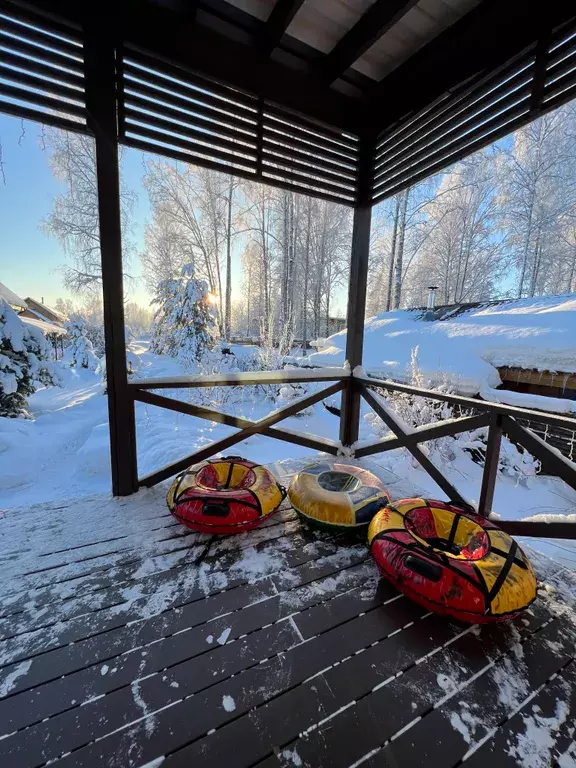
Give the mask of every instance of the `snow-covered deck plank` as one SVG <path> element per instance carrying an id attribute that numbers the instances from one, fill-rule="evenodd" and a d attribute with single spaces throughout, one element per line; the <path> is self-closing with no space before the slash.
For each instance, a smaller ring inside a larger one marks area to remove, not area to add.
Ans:
<path id="1" fill-rule="evenodd" d="M 157 759 L 164 766 L 295 766 L 458 765 L 467 753 L 472 765 L 486 755 L 495 765 L 522 766 L 528 749 L 534 765 L 550 765 L 560 754 L 569 766 L 573 721 L 576 641 L 569 570 L 548 564 L 546 578 L 559 592 L 547 592 L 522 618 L 509 624 L 480 629 L 460 626 L 426 612 L 379 579 L 362 537 L 319 533 L 306 528 L 287 505 L 259 529 L 236 537 L 216 538 L 189 532 L 173 523 L 164 506 L 165 489 L 157 488 L 120 501 L 99 497 L 5 512 L 0 522 L 4 553 L 0 566 L 0 765 L 31 768 L 53 761 L 59 766 L 143 766 Z M 526 746 L 538 728 L 542 737 L 536 746 Z"/>

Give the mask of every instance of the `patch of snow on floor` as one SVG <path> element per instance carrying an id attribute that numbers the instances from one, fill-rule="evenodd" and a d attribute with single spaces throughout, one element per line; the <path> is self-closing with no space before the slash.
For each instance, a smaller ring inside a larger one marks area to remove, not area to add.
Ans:
<path id="1" fill-rule="evenodd" d="M 0 698 L 6 697 L 15 686 L 17 680 L 28 672 L 31 666 L 32 662 L 30 659 L 16 666 L 13 671 L 0 681 Z"/>
<path id="2" fill-rule="evenodd" d="M 105 664 L 101 666 L 100 673 L 103 677 L 104 676 L 108 673 L 109 669 L 109 666 Z"/>
<path id="3" fill-rule="evenodd" d="M 286 749 L 282 753 L 282 757 L 289 762 L 289 764 L 298 768 L 302 767 L 302 760 L 298 753 L 295 749 L 291 750 Z"/>
<path id="4" fill-rule="evenodd" d="M 551 717 L 543 717 L 538 706 L 533 706 L 533 715 L 523 715 L 525 733 L 515 735 L 516 743 L 510 746 L 507 751 L 510 756 L 516 759 L 523 768 L 547 768 L 553 764 L 553 751 L 556 741 L 554 735 L 565 721 L 569 713 L 569 707 L 565 701 L 557 701 L 555 715 Z M 567 764 L 573 766 L 574 762 Z"/>
<path id="5" fill-rule="evenodd" d="M 452 678 L 445 674 L 439 673 L 437 676 L 437 684 L 447 693 L 452 693 L 457 690 L 457 686 L 455 682 Z"/>
<path id="6" fill-rule="evenodd" d="M 531 690 L 525 672 L 524 665 L 517 659 L 503 658 L 489 673 L 492 677 L 497 687 L 499 701 L 503 704 L 511 711 L 517 708 L 526 698 Z"/>
<path id="7" fill-rule="evenodd" d="M 232 712 L 236 710 L 236 705 L 234 699 L 229 695 L 224 695 L 222 699 L 222 705 L 226 712 Z"/>
<path id="8" fill-rule="evenodd" d="M 225 645 L 231 633 L 231 627 L 227 627 L 221 634 L 217 639 L 217 643 L 220 645 Z"/>
<path id="9" fill-rule="evenodd" d="M 461 733 L 465 741 L 469 744 L 471 743 L 471 736 L 470 731 L 468 727 L 464 722 L 461 716 L 456 712 L 452 712 L 450 715 L 450 722 L 454 729 Z"/>
<path id="10" fill-rule="evenodd" d="M 131 689 L 134 701 L 146 718 L 144 722 L 146 734 L 150 737 L 153 733 L 155 729 L 155 722 L 153 717 L 149 717 L 150 713 L 146 703 L 141 695 L 140 682 L 137 680 L 132 682 Z"/>
<path id="11" fill-rule="evenodd" d="M 208 635 L 206 638 L 206 642 L 209 644 L 211 644 L 214 642 L 214 638 L 213 635 Z"/>
<path id="12" fill-rule="evenodd" d="M 161 757 L 155 759 L 149 762 L 144 765 L 139 766 L 138 768 L 159 768 L 160 765 L 164 762 L 165 758 L 165 756 L 161 756 Z"/>

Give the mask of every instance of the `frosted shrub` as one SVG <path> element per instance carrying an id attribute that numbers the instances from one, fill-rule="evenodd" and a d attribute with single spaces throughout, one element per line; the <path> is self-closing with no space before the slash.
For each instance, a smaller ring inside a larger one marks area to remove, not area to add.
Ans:
<path id="1" fill-rule="evenodd" d="M 81 368 L 95 371 L 99 368 L 100 362 L 93 345 L 88 335 L 88 330 L 86 322 L 81 315 L 72 315 L 69 320 L 65 323 L 68 344 L 65 350 L 63 361 L 67 365 L 72 368 Z"/>
<path id="2" fill-rule="evenodd" d="M 450 404 L 424 397 L 411 395 L 399 392 L 387 391 L 384 396 L 381 390 L 380 395 L 389 408 L 393 417 L 404 429 L 409 431 L 415 428 L 456 417 Z M 436 451 L 446 460 L 453 461 L 460 450 L 455 447 L 455 437 L 442 437 L 419 445 L 425 452 Z M 419 348 L 415 347 L 411 352 L 410 385 L 416 387 L 425 387 L 426 383 L 423 377 L 418 364 L 418 354 Z M 387 425 L 373 412 L 369 412 L 365 418 L 373 428 L 375 432 L 383 436 L 392 434 Z M 452 392 L 448 384 L 444 383 L 434 388 L 438 391 L 447 394 Z"/>
<path id="3" fill-rule="evenodd" d="M 15 312 L 4 300 L 0 299 L 0 417 L 27 417 L 27 397 L 35 391 L 38 383 L 47 386 L 61 384 L 56 365 L 50 362 L 50 348 L 39 330 L 24 324 Z"/>

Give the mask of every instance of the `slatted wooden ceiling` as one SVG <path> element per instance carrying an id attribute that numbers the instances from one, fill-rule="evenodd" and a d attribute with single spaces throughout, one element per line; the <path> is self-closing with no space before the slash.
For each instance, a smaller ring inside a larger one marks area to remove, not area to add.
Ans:
<path id="1" fill-rule="evenodd" d="M 381 79 L 478 4 L 482 0 L 420 0 L 415 2 L 387 3 L 390 8 L 398 7 L 396 14 L 391 14 L 393 21 L 390 28 L 383 35 L 352 63 L 351 67 L 374 81 Z M 345 36 L 373 6 L 386 6 L 376 0 L 304 0 L 286 29 L 285 34 L 324 54 L 329 54 Z M 263 21 L 269 20 L 277 0 L 226 0 L 229 4 Z"/>

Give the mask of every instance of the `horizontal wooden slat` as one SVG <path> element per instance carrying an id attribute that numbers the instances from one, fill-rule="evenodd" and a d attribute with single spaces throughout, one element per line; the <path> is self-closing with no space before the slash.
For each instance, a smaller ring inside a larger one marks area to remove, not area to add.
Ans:
<path id="1" fill-rule="evenodd" d="M 350 371 L 345 368 L 325 368 L 327 369 L 301 370 L 290 369 L 286 370 L 230 373 L 226 374 L 194 375 L 185 375 L 170 377 L 162 377 L 151 379 L 132 379 L 128 384 L 130 390 L 143 389 L 166 389 L 231 386 L 246 386 L 255 385 L 309 382 L 321 382 L 336 381 L 350 377 Z"/>
<path id="2" fill-rule="evenodd" d="M 267 131 L 265 126 L 262 133 L 263 151 L 267 148 L 275 148 L 284 153 L 289 152 L 294 159 L 309 160 L 319 167 L 333 171 L 351 180 L 355 180 L 357 175 L 357 171 L 355 166 L 333 161 L 327 156 L 322 154 L 311 146 L 287 136 L 284 136 L 272 131 Z"/>
<path id="3" fill-rule="evenodd" d="M 67 99 L 73 99 L 79 101 L 84 101 L 84 92 L 71 87 L 67 85 L 58 83 L 53 80 L 48 80 L 4 66 L 0 63 L 0 79 L 8 80 L 23 86 L 27 86 L 44 92 L 48 95 L 60 95 Z M 0 61 L 3 55 L 0 51 Z"/>
<path id="4" fill-rule="evenodd" d="M 355 189 L 355 180 L 353 176 L 349 175 L 344 175 L 336 171 L 326 169 L 317 165 L 314 157 L 310 156 L 306 159 L 305 157 L 299 157 L 289 148 L 285 148 L 263 144 L 263 158 L 267 158 L 269 162 L 276 162 L 294 169 L 304 171 L 309 176 L 313 175 L 335 184 L 341 183 L 343 187 L 348 187 L 352 193 Z"/>
<path id="5" fill-rule="evenodd" d="M 150 139 L 158 143 L 176 147 L 189 153 L 192 157 L 197 154 L 220 160 L 229 165 L 237 164 L 244 167 L 254 165 L 256 161 L 254 150 L 238 146 L 238 155 L 219 149 L 215 142 L 211 143 L 209 135 L 201 140 L 189 141 L 183 138 L 144 127 L 131 122 L 126 125 L 126 132 L 134 134 L 145 139 Z"/>
<path id="6" fill-rule="evenodd" d="M 304 116 L 293 114 L 266 101 L 265 108 L 265 112 L 269 115 L 304 131 L 308 134 L 316 134 L 320 140 L 341 146 L 355 153 L 358 151 L 358 139 L 350 136 L 336 128 L 326 125 L 322 125 L 311 120 L 307 120 Z"/>
<path id="7" fill-rule="evenodd" d="M 275 175 L 284 179 L 293 181 L 303 188 L 310 186 L 311 190 L 314 189 L 345 198 L 353 202 L 355 198 L 355 189 L 349 185 L 341 186 L 326 180 L 321 176 L 316 174 L 313 168 L 298 170 L 295 163 L 292 170 L 287 162 L 281 162 L 281 159 L 265 154 L 262 158 L 262 172 L 264 176 L 267 173 Z"/>
<path id="8" fill-rule="evenodd" d="M 234 92 L 231 92 L 230 99 L 221 98 L 211 93 L 209 87 L 202 89 L 193 87 L 193 82 L 188 85 L 165 77 L 151 70 L 144 70 L 132 65 L 129 59 L 124 61 L 124 72 L 128 82 L 134 82 L 133 78 L 141 81 L 146 84 L 155 86 L 161 92 L 173 93 L 190 100 L 188 104 L 192 108 L 192 102 L 196 101 L 239 116 L 253 121 L 256 117 L 256 112 L 241 102 L 233 99 Z"/>
<path id="9" fill-rule="evenodd" d="M 9 50 L 25 54 L 44 62 L 49 62 L 77 73 L 83 74 L 83 67 L 82 62 L 59 53 L 16 39 L 5 33 L 0 30 L 0 44 Z"/>
<path id="10" fill-rule="evenodd" d="M 211 110 L 207 110 L 207 114 L 201 114 L 195 109 L 192 113 L 173 108 L 165 104 L 159 104 L 125 91 L 124 98 L 124 107 L 123 112 L 124 116 L 136 116 L 147 112 L 195 128 L 203 128 L 207 130 L 214 130 L 230 138 L 251 142 L 256 140 L 256 131 L 254 127 L 239 120 L 235 121 L 223 115 L 215 120 L 215 113 Z"/>
<path id="11" fill-rule="evenodd" d="M 356 379 L 366 385 L 393 391 L 402 392 L 409 395 L 420 396 L 456 405 L 462 408 L 476 410 L 522 418 L 541 423 L 564 427 L 570 430 L 574 429 L 574 420 L 557 414 L 548 413 L 490 402 L 480 399 L 475 399 L 407 385 L 389 380 L 372 378 L 367 376 L 355 376 Z"/>
<path id="12" fill-rule="evenodd" d="M 216 125 L 211 131 L 203 131 L 143 112 L 128 108 L 123 111 L 127 131 L 140 132 L 142 124 L 158 129 L 158 135 L 165 135 L 169 138 L 174 134 L 216 146 L 234 152 L 235 150 L 255 156 L 256 149 L 254 143 L 250 143 L 250 137 L 238 133 L 232 140 L 220 134 Z"/>
<path id="13" fill-rule="evenodd" d="M 48 96 L 4 83 L 0 82 L 0 94 L 11 98 L 38 106 L 42 106 L 55 111 L 59 114 L 72 114 L 81 117 L 85 117 L 86 113 L 85 107 L 81 105 L 55 99 Z"/>
<path id="14" fill-rule="evenodd" d="M 394 153 L 384 161 L 377 159 L 380 164 L 375 167 L 375 179 L 388 174 L 395 169 L 401 169 L 408 163 L 412 163 L 435 149 L 446 147 L 450 142 L 450 138 L 457 138 L 463 133 L 471 130 L 480 125 L 485 121 L 497 115 L 507 107 L 515 104 L 523 98 L 528 98 L 531 91 L 531 74 L 523 72 L 514 79 L 497 93 L 490 93 L 482 99 L 473 101 L 462 107 L 460 111 L 454 113 L 434 129 L 420 134 L 404 149 Z"/>
<path id="15" fill-rule="evenodd" d="M 63 54 L 67 54 L 79 59 L 82 59 L 82 48 L 81 44 L 76 44 L 59 36 L 55 36 L 37 26 L 30 25 L 27 23 L 20 23 L 3 14 L 0 8 L 0 25 L 4 30 L 12 35 L 16 35 L 22 38 L 27 42 L 36 43 L 43 49 L 47 47 L 52 48 Z M 15 48 L 19 45 L 15 40 Z"/>
<path id="16" fill-rule="evenodd" d="M 322 149 L 323 151 L 352 162 L 357 162 L 358 153 L 356 149 L 325 140 L 319 135 L 308 131 L 293 124 L 287 122 L 264 111 L 263 121 L 271 129 L 296 138 Z"/>
<path id="17" fill-rule="evenodd" d="M 423 173 L 431 175 L 452 163 L 459 152 L 463 152 L 464 156 L 471 154 L 476 148 L 484 145 L 496 139 L 502 130 L 506 134 L 515 129 L 515 120 L 529 113 L 529 101 L 525 93 L 521 99 L 497 114 L 495 118 L 481 125 L 476 125 L 476 129 L 464 134 L 459 131 L 455 132 L 452 140 L 444 144 L 440 138 L 435 146 L 440 147 L 437 152 L 422 150 L 413 162 L 410 158 L 399 166 L 380 178 L 374 187 L 374 194 L 382 193 L 391 186 L 402 183 L 408 178 L 413 179 L 418 174 Z"/>
<path id="18" fill-rule="evenodd" d="M 451 151 L 432 164 L 422 163 L 418 168 L 411 169 L 403 175 L 399 175 L 384 185 L 374 190 L 372 204 L 376 204 L 382 200 L 439 172 L 487 145 L 511 133 L 529 122 L 531 118 L 531 114 L 527 105 L 523 105 L 508 113 L 503 121 L 495 128 L 491 124 L 485 132 L 481 130 L 464 137 L 450 147 Z"/>
<path id="19" fill-rule="evenodd" d="M 49 114 L 45 112 L 18 104 L 13 104 L 0 99 L 0 112 L 12 115 L 16 117 L 34 121 L 43 124 L 48 124 L 76 133 L 87 134 L 91 133 L 85 122 L 67 119 L 60 115 Z"/>
<path id="20" fill-rule="evenodd" d="M 79 88 L 84 88 L 84 80 L 83 76 L 48 64 L 39 62 L 28 57 L 21 55 L 17 52 L 9 52 L 4 50 L 0 52 L 0 59 L 3 64 L 9 65 L 22 70 L 76 86 Z"/>
<path id="21" fill-rule="evenodd" d="M 258 100 L 253 96 L 235 88 L 205 77 L 195 72 L 191 72 L 168 63 L 158 58 L 149 56 L 144 52 L 125 46 L 125 62 L 133 61 L 136 67 L 140 66 L 149 71 L 157 71 L 164 76 L 164 81 L 172 82 L 176 79 L 182 83 L 190 83 L 208 94 L 218 94 L 225 99 L 248 108 L 255 108 Z"/>

